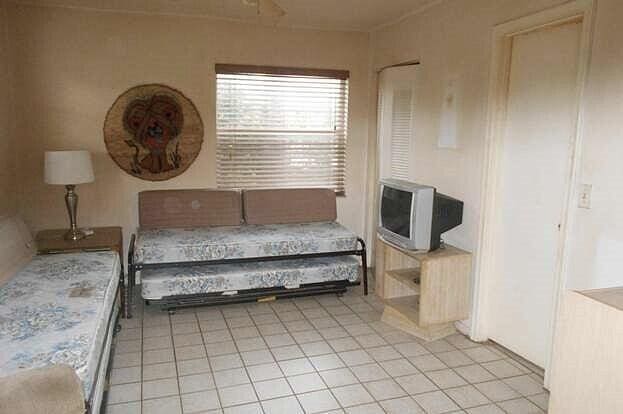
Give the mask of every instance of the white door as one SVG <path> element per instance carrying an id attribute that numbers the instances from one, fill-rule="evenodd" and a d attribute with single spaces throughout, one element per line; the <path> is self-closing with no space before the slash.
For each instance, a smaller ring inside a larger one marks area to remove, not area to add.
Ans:
<path id="1" fill-rule="evenodd" d="M 378 117 L 378 142 L 380 166 L 379 165 L 380 178 L 395 178 L 408 180 L 413 177 L 413 162 L 415 119 L 415 110 L 417 75 L 417 65 L 410 65 L 385 69 L 380 73 L 379 84 Z"/>
<path id="2" fill-rule="evenodd" d="M 570 172 L 571 143 L 575 132 L 576 104 L 576 85 L 581 28 L 581 23 L 569 23 L 519 35 L 513 37 L 507 105 L 507 114 L 502 145 L 496 202 L 494 278 L 489 295 L 489 337 L 509 349 L 539 366 L 546 367 L 550 351 L 558 254 L 561 241 L 559 233 Z"/>

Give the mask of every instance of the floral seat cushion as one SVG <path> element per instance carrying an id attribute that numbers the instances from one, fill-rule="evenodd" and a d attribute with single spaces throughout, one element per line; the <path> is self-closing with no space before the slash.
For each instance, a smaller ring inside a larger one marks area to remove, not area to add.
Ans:
<path id="1" fill-rule="evenodd" d="M 151 264 L 245 258 L 345 251 L 355 250 L 357 246 L 357 236 L 337 222 L 319 222 L 311 223 L 264 225 L 250 225 L 219 227 L 208 227 L 161 229 L 141 229 L 138 233 L 135 250 L 135 262 L 139 264 Z"/>
<path id="2" fill-rule="evenodd" d="M 142 271 L 142 297 L 147 300 L 157 300 L 170 296 L 238 291 L 252 289 L 279 287 L 296 288 L 304 284 L 343 280 L 353 282 L 358 281 L 359 271 L 359 264 L 357 258 L 350 256 L 341 256 L 306 259 L 242 263 L 218 265 L 182 266 L 146 269 Z"/>
<path id="3" fill-rule="evenodd" d="M 62 363 L 72 366 L 83 384 L 85 396 L 89 396 L 95 379 L 109 321 L 115 300 L 119 279 L 120 265 L 118 255 L 112 252 L 95 252 L 36 256 L 0 288 L 0 377 L 8 376 L 20 370 Z"/>

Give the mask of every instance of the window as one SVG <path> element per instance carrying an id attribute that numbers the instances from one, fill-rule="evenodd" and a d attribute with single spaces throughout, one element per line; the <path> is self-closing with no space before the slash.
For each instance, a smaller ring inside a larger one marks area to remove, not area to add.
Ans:
<path id="1" fill-rule="evenodd" d="M 216 65 L 217 81 L 217 185 L 223 188 L 329 188 L 344 194 L 348 107 L 348 71 L 299 69 L 230 65 Z"/>

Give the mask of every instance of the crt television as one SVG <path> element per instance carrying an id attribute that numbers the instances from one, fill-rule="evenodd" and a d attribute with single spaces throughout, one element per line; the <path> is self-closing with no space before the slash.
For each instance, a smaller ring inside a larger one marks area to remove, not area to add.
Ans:
<path id="1" fill-rule="evenodd" d="M 434 187 L 419 184 L 403 180 L 385 179 L 380 182 L 379 224 L 378 233 L 387 241 L 405 249 L 429 251 L 439 249 L 441 242 L 441 234 L 461 224 L 463 212 L 463 202 L 443 194 L 437 193 Z"/>

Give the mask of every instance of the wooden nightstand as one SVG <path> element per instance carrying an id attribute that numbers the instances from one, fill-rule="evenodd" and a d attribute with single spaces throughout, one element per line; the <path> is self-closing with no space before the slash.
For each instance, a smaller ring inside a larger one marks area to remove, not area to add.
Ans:
<path id="1" fill-rule="evenodd" d="M 105 251 L 109 250 L 118 252 L 121 261 L 120 276 L 120 293 L 121 307 L 125 317 L 128 314 L 126 293 L 123 263 L 123 244 L 122 231 L 121 227 L 99 227 L 93 228 L 94 234 L 77 241 L 65 240 L 64 236 L 67 231 L 66 229 L 44 230 L 37 233 L 35 239 L 38 254 L 51 254 L 81 252 L 88 252 Z"/>

